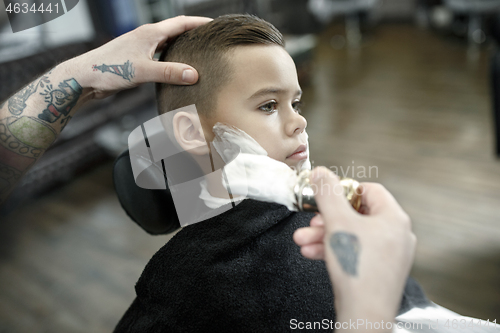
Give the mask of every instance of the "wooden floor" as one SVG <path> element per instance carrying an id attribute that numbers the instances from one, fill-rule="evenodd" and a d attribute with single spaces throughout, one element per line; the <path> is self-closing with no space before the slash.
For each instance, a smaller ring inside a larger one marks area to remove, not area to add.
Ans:
<path id="1" fill-rule="evenodd" d="M 356 51 L 332 48 L 330 39 L 341 32 L 337 26 L 322 33 L 316 53 L 311 85 L 305 88 L 304 101 L 314 165 L 325 165 L 350 175 L 365 181 L 378 181 L 392 192 L 412 218 L 419 243 L 412 275 L 420 281 L 431 300 L 462 314 L 491 320 L 500 319 L 500 161 L 493 157 L 493 139 L 488 81 L 488 52 L 484 49 L 476 63 L 468 63 L 465 44 L 405 25 L 383 25 Z M 131 222 L 122 210 L 114 194 L 111 178 L 111 163 L 107 163 L 68 185 L 18 209 L 0 223 L 0 332 L 110 332 L 134 297 L 134 285 L 147 261 L 170 238 L 148 236 Z"/>
<path id="2" fill-rule="evenodd" d="M 0 332 L 110 332 L 134 298 L 134 285 L 149 259 L 170 238 L 166 236 L 155 237 L 147 235 L 129 219 L 121 208 L 114 193 L 111 177 L 111 162 L 87 175 L 15 212 L 0 225 Z"/>

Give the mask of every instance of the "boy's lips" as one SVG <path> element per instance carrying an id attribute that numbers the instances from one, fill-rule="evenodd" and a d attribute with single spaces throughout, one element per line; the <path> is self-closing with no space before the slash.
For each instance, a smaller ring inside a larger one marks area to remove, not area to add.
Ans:
<path id="1" fill-rule="evenodd" d="M 305 144 L 303 144 L 299 146 L 291 155 L 287 156 L 287 159 L 293 159 L 300 160 L 305 159 L 308 157 L 307 154 L 307 145 Z"/>

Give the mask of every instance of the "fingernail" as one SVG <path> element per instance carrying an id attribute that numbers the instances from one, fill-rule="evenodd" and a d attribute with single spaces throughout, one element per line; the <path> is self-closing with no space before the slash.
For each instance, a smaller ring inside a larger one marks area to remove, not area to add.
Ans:
<path id="1" fill-rule="evenodd" d="M 183 71 L 182 77 L 182 81 L 188 83 L 193 83 L 195 79 L 195 75 L 192 69 L 187 69 Z"/>

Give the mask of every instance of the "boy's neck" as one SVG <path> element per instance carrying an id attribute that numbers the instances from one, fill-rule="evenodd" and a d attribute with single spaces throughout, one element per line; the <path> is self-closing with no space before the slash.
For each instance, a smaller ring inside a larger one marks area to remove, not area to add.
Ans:
<path id="1" fill-rule="evenodd" d="M 193 156 L 196 161 L 202 170 L 205 176 L 204 177 L 207 183 L 207 189 L 210 195 L 216 198 L 231 199 L 229 196 L 228 191 L 223 185 L 223 175 L 222 171 L 225 164 L 221 157 L 213 147 L 209 150 L 211 151 L 211 156 L 207 155 L 199 156 L 201 155 L 195 155 Z"/>
<path id="2" fill-rule="evenodd" d="M 222 173 L 222 169 L 219 169 L 214 172 L 209 174 L 204 175 L 207 182 L 207 189 L 211 196 L 216 198 L 231 199 L 229 196 L 228 190 L 223 186 L 222 181 L 223 174 Z"/>

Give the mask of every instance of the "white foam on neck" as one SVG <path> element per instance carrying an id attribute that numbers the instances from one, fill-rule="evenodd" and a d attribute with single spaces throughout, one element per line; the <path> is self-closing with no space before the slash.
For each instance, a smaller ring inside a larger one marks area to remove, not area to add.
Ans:
<path id="1" fill-rule="evenodd" d="M 224 186 L 234 195 L 241 196 L 261 201 L 274 202 L 285 205 L 290 210 L 296 211 L 293 188 L 297 181 L 297 172 L 284 163 L 273 159 L 267 156 L 267 152 L 249 135 L 236 127 L 220 123 L 217 123 L 213 129 L 215 136 L 213 145 L 224 161 L 229 163 L 223 168 L 228 182 L 223 181 Z M 299 164 L 300 169 L 311 169 L 311 164 L 309 159 Z"/>

